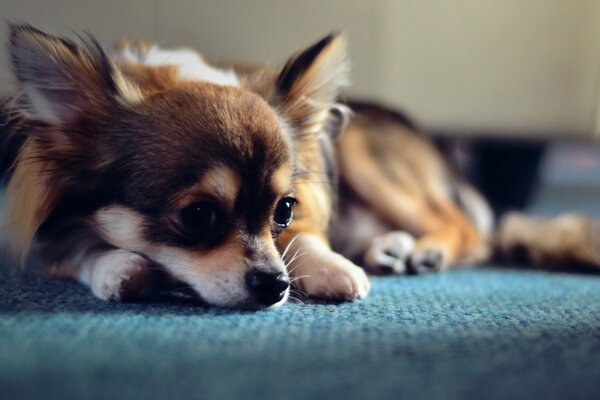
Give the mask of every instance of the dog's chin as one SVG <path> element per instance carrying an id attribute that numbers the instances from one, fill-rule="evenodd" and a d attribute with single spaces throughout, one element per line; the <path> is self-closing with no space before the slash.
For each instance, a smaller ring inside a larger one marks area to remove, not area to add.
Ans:
<path id="1" fill-rule="evenodd" d="M 199 291 L 195 290 L 191 285 L 181 283 L 177 291 L 178 294 L 192 299 L 200 304 L 212 307 L 216 307 L 233 310 L 251 311 L 272 310 L 278 310 L 288 301 L 290 293 L 290 288 L 287 289 L 282 299 L 276 303 L 269 305 L 261 304 L 251 297 L 244 300 L 236 302 L 231 302 L 219 303 L 208 301 L 202 295 Z"/>
<path id="2" fill-rule="evenodd" d="M 290 292 L 290 289 L 288 288 L 285 293 L 284 297 L 278 302 L 273 304 L 270 306 L 266 307 L 266 310 L 277 310 L 281 308 L 288 300 Z"/>
<path id="3" fill-rule="evenodd" d="M 258 311 L 277 310 L 281 308 L 287 301 L 289 297 L 289 289 L 287 289 L 282 299 L 276 303 L 269 305 L 265 305 L 260 303 L 253 298 L 249 298 L 243 301 L 232 304 L 213 304 L 207 303 L 207 304 L 218 307 L 228 309 L 234 310 L 251 311 Z"/>

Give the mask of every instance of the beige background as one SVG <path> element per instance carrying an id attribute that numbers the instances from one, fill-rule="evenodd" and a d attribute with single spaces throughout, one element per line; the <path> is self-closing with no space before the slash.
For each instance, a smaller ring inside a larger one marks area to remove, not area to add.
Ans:
<path id="1" fill-rule="evenodd" d="M 154 40 L 166 45 L 192 45 L 214 58 L 245 59 L 280 64 L 291 52 L 333 30 L 343 30 L 349 37 L 354 86 L 348 91 L 352 94 L 378 99 L 403 107 L 412 113 L 428 128 L 469 132 L 504 132 L 516 134 L 559 134 L 576 136 L 591 135 L 598 131 L 598 99 L 600 92 L 600 0 L 400 0 L 396 1 L 376 0 L 188 0 L 152 1 L 0 0 L 0 18 L 11 21 L 27 21 L 41 28 L 65 34 L 87 30 L 108 45 L 122 35 Z M 11 81 L 5 50 L 0 57 L 0 80 L 4 83 Z M 0 31 L 0 40 L 6 41 L 5 29 Z"/>

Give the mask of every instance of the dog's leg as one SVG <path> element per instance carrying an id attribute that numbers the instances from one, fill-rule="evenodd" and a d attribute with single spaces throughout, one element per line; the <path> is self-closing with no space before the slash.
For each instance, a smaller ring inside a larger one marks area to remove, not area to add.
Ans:
<path id="1" fill-rule="evenodd" d="M 422 236 L 417 240 L 415 248 L 409 260 L 410 267 L 408 272 L 417 274 L 442 270 L 455 265 L 462 260 L 462 253 L 464 250 L 462 242 L 464 236 L 458 227 L 450 225 L 428 233 Z"/>
<path id="2" fill-rule="evenodd" d="M 359 126 L 351 126 L 338 144 L 338 150 L 341 172 L 350 190 L 375 214 L 389 225 L 391 231 L 407 231 L 415 238 L 414 248 L 404 264 L 407 273 L 418 273 L 443 269 L 461 262 L 471 262 L 485 256 L 487 246 L 475 227 L 464 213 L 455 206 L 442 186 L 443 177 L 442 166 L 434 153 L 426 148 L 420 148 L 422 156 L 418 164 L 410 163 L 402 164 L 395 158 L 391 157 L 383 161 L 371 154 L 368 133 Z M 373 263 L 375 254 L 381 254 L 382 243 L 393 243 L 393 234 L 371 244 L 368 263 Z M 395 136 L 389 136 L 388 145 L 402 150 L 403 142 L 395 143 Z M 392 268 L 402 272 L 402 263 L 398 263 Z M 388 255 L 397 252 L 394 243 Z"/>
<path id="3" fill-rule="evenodd" d="M 164 278 L 157 267 L 151 261 L 139 254 L 110 246 L 103 242 L 87 225 L 84 220 L 65 220 L 59 224 L 45 227 L 40 239 L 40 257 L 50 266 L 49 271 L 52 276 L 77 280 L 90 287 L 95 296 L 106 300 L 131 301 L 148 295 L 158 284 Z"/>
<path id="4" fill-rule="evenodd" d="M 330 196 L 326 185 L 322 184 L 323 177 L 306 176 L 298 180 L 296 196 L 300 199 L 295 211 L 295 217 L 291 227 L 279 237 L 277 243 L 282 253 L 295 287 L 312 297 L 342 300 L 352 300 L 366 297 L 370 287 L 368 278 L 364 270 L 331 249 L 326 233 L 329 227 L 329 221 L 331 209 Z"/>
<path id="5" fill-rule="evenodd" d="M 153 287 L 151 268 L 152 264 L 149 260 L 138 254 L 119 249 L 111 249 L 88 254 L 81 262 L 77 275 L 79 281 L 89 286 L 94 294 L 99 298 L 106 300 L 125 301 L 132 301 L 148 295 Z"/>
<path id="6" fill-rule="evenodd" d="M 412 272 L 417 273 L 439 270 L 456 265 L 458 263 L 469 263 L 478 262 L 486 258 L 488 254 L 488 247 L 473 225 L 461 211 L 448 200 L 440 198 L 431 209 L 427 211 L 433 215 L 426 219 L 434 219 L 436 223 L 428 227 L 422 226 L 424 233 L 417 241 L 410 261 Z"/>
<path id="7" fill-rule="evenodd" d="M 564 215 L 553 218 L 532 217 L 514 213 L 505 216 L 501 221 L 494 239 L 495 250 L 499 255 L 507 260 L 540 266 L 555 268 L 567 266 L 573 268 L 584 267 L 596 269 L 600 269 L 600 221 L 591 219 L 580 215 Z"/>
<path id="8" fill-rule="evenodd" d="M 152 262 L 139 254 L 120 249 L 113 248 L 89 251 L 73 259 L 68 259 L 53 263 L 49 269 L 52 276 L 77 280 L 90 288 L 95 296 L 103 300 L 124 301 L 131 301 L 138 300 L 149 295 L 157 284 Z"/>
<path id="9" fill-rule="evenodd" d="M 365 253 L 365 263 L 372 271 L 383 267 L 386 272 L 392 267 L 393 272 L 415 274 L 442 270 L 465 262 L 475 262 L 486 257 L 487 253 L 487 246 L 483 243 L 475 230 L 467 220 L 459 215 L 448 215 L 426 207 L 422 207 L 416 212 L 404 214 L 398 213 L 390 224 L 393 229 L 408 229 L 409 232 L 395 230 L 382 236 L 375 238 Z M 406 198 L 406 194 L 399 191 L 394 198 L 400 201 Z M 381 261 L 388 260 L 378 266 L 377 260 Z M 390 257 L 396 260 L 392 265 Z"/>
<path id="10" fill-rule="evenodd" d="M 370 271 L 377 274 L 418 274 L 437 271 L 453 266 L 461 259 L 457 252 L 462 249 L 461 232 L 450 225 L 446 228 L 432 231 L 417 238 L 405 231 L 392 231 L 375 238 L 365 252 L 363 261 L 366 268 Z"/>
<path id="11" fill-rule="evenodd" d="M 332 251 L 327 241 L 321 236 L 309 233 L 299 233 L 290 243 L 284 257 L 293 280 L 295 287 L 312 297 L 340 300 L 353 300 L 363 298 L 368 294 L 370 287 L 369 281 L 364 270 L 354 264 L 343 256 Z"/>

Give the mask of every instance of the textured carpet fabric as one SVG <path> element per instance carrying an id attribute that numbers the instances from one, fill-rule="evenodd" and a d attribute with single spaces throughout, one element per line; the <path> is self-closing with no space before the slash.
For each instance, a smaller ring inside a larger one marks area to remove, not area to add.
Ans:
<path id="1" fill-rule="evenodd" d="M 82 399 L 87 398 L 142 398 L 199 399 L 258 398 L 324 399 L 427 398 L 530 399 L 597 398 L 600 380 L 600 277 L 491 269 L 476 269 L 412 278 L 375 278 L 372 295 L 363 302 L 337 305 L 290 304 L 277 312 L 239 313 L 200 308 L 182 302 L 130 305 L 108 304 L 92 298 L 86 289 L 72 283 L 31 278 L 3 279 L 0 288 L 0 398 Z"/>
<path id="2" fill-rule="evenodd" d="M 2 266 L 0 276 L 0 399 L 206 399 L 523 399 L 600 399 L 600 276 L 490 268 L 466 269 L 428 276 L 375 278 L 371 295 L 364 301 L 348 304 L 289 304 L 275 312 L 241 313 L 199 307 L 179 299 L 162 299 L 151 303 L 127 305 L 101 302 L 77 283 L 11 275 Z M 598 212 L 595 194 L 577 194 L 559 189 L 538 200 L 537 211 L 550 214 L 566 207 Z"/>

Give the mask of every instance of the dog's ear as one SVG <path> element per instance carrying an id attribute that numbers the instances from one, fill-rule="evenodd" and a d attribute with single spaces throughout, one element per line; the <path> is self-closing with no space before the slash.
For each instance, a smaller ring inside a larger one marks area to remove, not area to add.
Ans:
<path id="1" fill-rule="evenodd" d="M 92 37 L 81 46 L 72 41 L 49 35 L 28 25 L 10 25 L 10 36 L 9 49 L 14 72 L 22 94 L 19 99 L 19 110 L 29 118 L 56 125 L 69 124 L 86 112 L 97 111 L 111 101 L 125 94 L 123 78 L 118 72 L 98 43 Z"/>
<path id="2" fill-rule="evenodd" d="M 347 106 L 340 103 L 336 103 L 330 108 L 328 117 L 326 120 L 324 127 L 324 131 L 330 139 L 334 141 L 338 139 L 340 135 L 344 132 L 353 114 L 351 109 Z"/>
<path id="3" fill-rule="evenodd" d="M 93 163 L 91 148 L 93 142 L 79 133 L 88 131 L 74 128 L 81 120 L 105 119 L 114 105 L 135 99 L 139 89 L 126 81 L 98 44 L 91 38 L 80 45 L 68 40 L 46 34 L 28 25 L 10 26 L 10 55 L 19 90 L 15 98 L 15 108 L 26 118 L 51 125 L 51 129 L 34 127 L 29 131 L 20 148 L 6 191 L 4 205 L 6 209 L 3 233 L 8 235 L 15 255 L 24 260 L 36 232 L 53 210 L 61 197 L 70 186 L 80 182 L 81 176 L 87 176 L 87 168 L 97 168 L 100 163 Z"/>
<path id="4" fill-rule="evenodd" d="M 345 39 L 338 34 L 331 34 L 310 47 L 292 56 L 279 73 L 276 79 L 275 85 L 277 106 L 291 125 L 300 133 L 305 134 L 317 133 L 321 132 L 326 124 L 339 92 L 340 88 L 348 83 L 349 64 L 347 59 Z"/>

